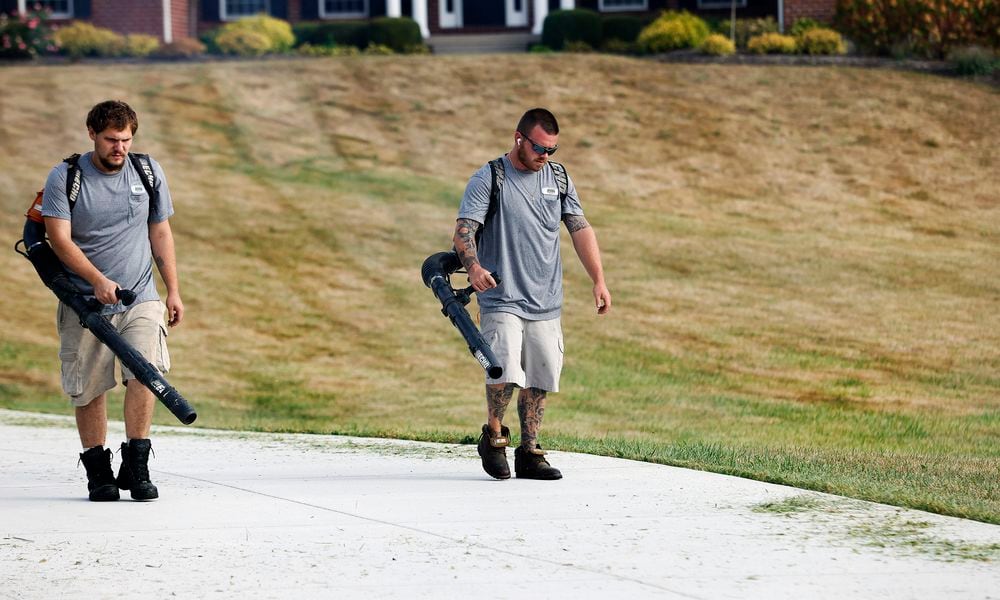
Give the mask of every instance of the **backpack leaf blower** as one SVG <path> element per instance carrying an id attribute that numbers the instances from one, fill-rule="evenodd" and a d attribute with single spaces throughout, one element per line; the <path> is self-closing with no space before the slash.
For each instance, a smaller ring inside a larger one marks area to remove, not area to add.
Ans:
<path id="1" fill-rule="evenodd" d="M 472 320 L 465 307 L 469 302 L 474 289 L 470 286 L 461 290 L 451 288 L 450 275 L 463 266 L 455 252 L 439 252 L 428 257 L 422 265 L 421 273 L 424 284 L 431 289 L 442 305 L 442 314 L 449 318 L 465 340 L 471 353 L 484 369 L 490 378 L 496 379 L 502 376 L 503 369 L 494 353 Z M 492 276 L 500 285 L 500 278 L 495 272 Z"/>
<path id="2" fill-rule="evenodd" d="M 88 298 L 69 278 L 63 265 L 45 238 L 45 225 L 40 211 L 40 198 L 37 198 L 29 210 L 23 231 L 23 239 L 15 243 L 15 250 L 30 261 L 44 284 L 51 289 L 58 299 L 70 308 L 79 316 L 81 325 L 90 330 L 95 337 L 108 347 L 142 384 L 146 387 L 184 424 L 192 424 L 197 417 L 197 413 L 180 393 L 167 382 L 155 367 L 123 338 L 109 321 L 101 314 L 102 304 L 94 298 Z M 130 305 L 135 299 L 134 291 L 118 289 L 116 293 L 123 304 Z"/>

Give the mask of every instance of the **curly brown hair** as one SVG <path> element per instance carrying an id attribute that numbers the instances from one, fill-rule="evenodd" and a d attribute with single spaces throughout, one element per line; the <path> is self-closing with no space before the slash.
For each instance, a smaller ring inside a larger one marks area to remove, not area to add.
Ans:
<path id="1" fill-rule="evenodd" d="M 86 126 L 95 133 L 99 133 L 110 127 L 116 130 L 122 130 L 129 126 L 133 136 L 138 128 L 138 120 L 135 111 L 125 102 L 118 100 L 107 100 L 94 106 L 87 115 Z"/>

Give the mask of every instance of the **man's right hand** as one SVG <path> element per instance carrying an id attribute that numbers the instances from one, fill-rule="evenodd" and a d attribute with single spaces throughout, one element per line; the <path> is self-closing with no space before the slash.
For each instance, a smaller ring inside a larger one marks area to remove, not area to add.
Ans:
<path id="1" fill-rule="evenodd" d="M 469 281 L 473 288 L 477 292 L 482 292 L 489 289 L 497 287 L 497 284 L 490 273 L 478 263 L 471 266 L 468 270 Z"/>
<path id="2" fill-rule="evenodd" d="M 116 290 L 120 287 L 117 283 L 103 276 L 99 281 L 93 284 L 95 296 L 97 300 L 103 304 L 115 304 L 119 301 L 116 295 Z"/>

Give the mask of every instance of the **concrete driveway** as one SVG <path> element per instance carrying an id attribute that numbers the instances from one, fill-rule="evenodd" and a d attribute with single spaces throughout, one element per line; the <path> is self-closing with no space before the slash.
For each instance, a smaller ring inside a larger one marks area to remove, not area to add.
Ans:
<path id="1" fill-rule="evenodd" d="M 154 427 L 151 472 L 162 498 L 151 502 L 88 502 L 78 440 L 72 419 L 0 410 L 0 593 L 0 598 L 546 598 L 810 599 L 815 598 L 931 599 L 1000 598 L 1000 527 L 710 473 L 580 454 L 550 452 L 550 460 L 566 476 L 558 482 L 494 481 L 481 471 L 474 446 L 313 435 L 257 434 L 174 427 Z M 112 423 L 109 443 L 117 448 L 123 436 L 122 425 Z"/>

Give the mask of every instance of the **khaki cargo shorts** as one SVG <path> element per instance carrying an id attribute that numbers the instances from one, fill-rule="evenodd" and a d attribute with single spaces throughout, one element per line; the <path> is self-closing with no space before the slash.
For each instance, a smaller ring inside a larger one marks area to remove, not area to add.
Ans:
<path id="1" fill-rule="evenodd" d="M 83 327 L 77 314 L 60 302 L 57 313 L 57 326 L 61 341 L 60 354 L 62 387 L 74 406 L 86 406 L 95 398 L 117 386 L 114 371 L 117 360 L 114 354 L 87 329 Z M 166 343 L 167 332 L 164 322 L 165 305 L 160 300 L 139 303 L 122 313 L 106 316 L 112 325 L 126 341 L 162 373 L 166 373 L 171 365 Z M 135 377 L 124 365 L 120 365 L 122 384 Z"/>
<path id="2" fill-rule="evenodd" d="M 522 388 L 531 387 L 557 393 L 563 364 L 564 346 L 560 318 L 541 321 L 527 320 L 509 313 L 494 312 L 481 315 L 481 332 L 495 353 L 504 371 L 499 379 L 486 378 L 486 384 L 513 383 Z"/>

